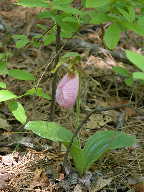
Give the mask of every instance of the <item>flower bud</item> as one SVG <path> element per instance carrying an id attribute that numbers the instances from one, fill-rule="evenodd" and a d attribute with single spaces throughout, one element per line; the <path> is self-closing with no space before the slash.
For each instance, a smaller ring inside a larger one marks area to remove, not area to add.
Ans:
<path id="1" fill-rule="evenodd" d="M 78 94 L 79 86 L 79 75 L 76 73 L 67 73 L 60 81 L 58 84 L 56 91 L 56 100 L 58 104 L 62 107 L 66 108 L 70 108 L 74 105 Z"/>

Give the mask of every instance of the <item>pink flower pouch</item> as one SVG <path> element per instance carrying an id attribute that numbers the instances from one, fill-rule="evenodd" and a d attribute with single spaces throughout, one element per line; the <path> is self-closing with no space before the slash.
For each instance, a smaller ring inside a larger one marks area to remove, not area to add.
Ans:
<path id="1" fill-rule="evenodd" d="M 79 86 L 79 75 L 76 73 L 67 73 L 60 81 L 58 84 L 56 91 L 56 100 L 58 104 L 62 107 L 66 108 L 70 108 L 74 105 L 78 94 Z"/>

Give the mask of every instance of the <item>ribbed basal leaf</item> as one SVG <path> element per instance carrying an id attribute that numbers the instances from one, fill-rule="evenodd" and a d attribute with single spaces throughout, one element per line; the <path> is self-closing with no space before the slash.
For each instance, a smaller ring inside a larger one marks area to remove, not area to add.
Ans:
<path id="1" fill-rule="evenodd" d="M 97 133 L 90 137 L 86 143 L 83 151 L 84 153 L 85 159 L 85 163 L 83 167 L 82 169 L 81 167 L 81 172 L 85 172 L 92 164 L 94 162 L 100 158 L 104 153 L 110 150 L 119 148 L 126 147 L 133 145 L 136 141 L 135 136 L 130 136 L 124 133 L 115 131 L 98 131 Z"/>
<path id="2" fill-rule="evenodd" d="M 60 125 L 54 122 L 40 121 L 30 121 L 25 125 L 25 129 L 33 131 L 34 133 L 44 138 L 57 142 L 70 142 L 71 139 L 73 134 L 71 134 L 73 133 Z"/>
<path id="3" fill-rule="evenodd" d="M 85 169 L 83 169 L 85 165 L 85 155 L 83 151 L 79 145 L 78 144 L 76 145 L 73 144 L 71 148 L 71 149 L 70 153 L 73 159 L 76 170 L 82 175 L 83 174 L 83 170 Z"/>

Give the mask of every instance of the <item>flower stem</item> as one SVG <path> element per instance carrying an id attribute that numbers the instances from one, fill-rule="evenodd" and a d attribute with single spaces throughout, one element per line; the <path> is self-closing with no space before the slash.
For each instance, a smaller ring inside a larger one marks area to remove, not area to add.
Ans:
<path id="1" fill-rule="evenodd" d="M 52 82 L 52 98 L 51 109 L 50 120 L 52 121 L 54 120 L 55 112 L 55 95 L 56 91 L 57 77 L 58 69 L 57 69 L 54 74 Z M 54 61 L 53 68 L 55 68 L 59 61 L 60 54 L 59 50 L 61 46 L 61 28 L 58 24 L 57 26 L 56 33 L 56 56 Z"/>

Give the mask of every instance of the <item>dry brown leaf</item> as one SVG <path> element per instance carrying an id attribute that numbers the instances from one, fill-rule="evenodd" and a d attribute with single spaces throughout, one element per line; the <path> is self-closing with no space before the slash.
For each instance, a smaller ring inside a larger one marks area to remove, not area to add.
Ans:
<path id="1" fill-rule="evenodd" d="M 105 187 L 106 186 L 110 184 L 112 180 L 112 178 L 104 179 L 103 177 L 99 177 L 96 181 L 96 182 L 93 183 L 90 190 L 88 191 L 91 192 L 95 192 L 99 191 Z"/>
<path id="2" fill-rule="evenodd" d="M 129 177 L 128 180 L 129 185 L 133 187 L 131 188 L 134 188 L 135 192 L 144 192 L 144 177 L 137 178 L 135 177 Z"/>
<path id="3" fill-rule="evenodd" d="M 44 186 L 42 187 L 47 187 L 49 184 L 49 180 L 43 169 L 36 169 L 34 173 L 34 176 L 30 185 L 30 188 L 33 189 L 36 187 L 42 186 L 40 187 Z"/>
<path id="4" fill-rule="evenodd" d="M 7 130 L 10 130 L 10 126 L 11 127 L 8 122 L 8 121 L 2 118 L 0 118 L 0 128 Z"/>
<path id="5" fill-rule="evenodd" d="M 7 154 L 9 155 L 1 156 L 0 157 L 1 163 L 4 165 L 10 166 L 18 164 L 17 163 L 17 161 L 16 161 L 18 157 L 17 156 L 16 154 Z"/>
<path id="6" fill-rule="evenodd" d="M 10 178 L 10 174 L 6 172 L 2 172 L 0 169 L 0 189 L 3 189 L 7 188 L 8 182 Z"/>

